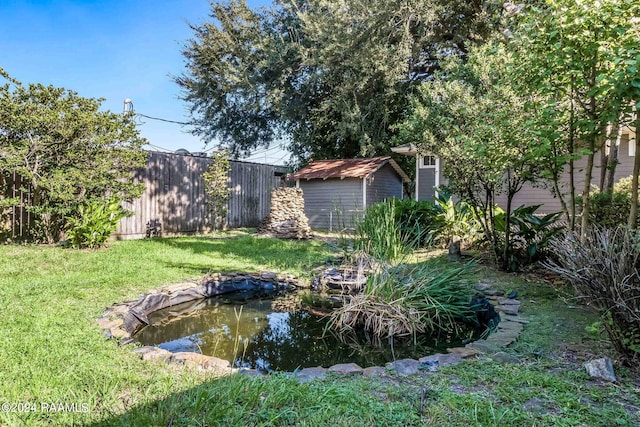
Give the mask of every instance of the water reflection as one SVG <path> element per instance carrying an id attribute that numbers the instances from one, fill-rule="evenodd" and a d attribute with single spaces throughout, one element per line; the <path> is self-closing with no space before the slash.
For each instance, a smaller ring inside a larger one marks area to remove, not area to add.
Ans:
<path id="1" fill-rule="evenodd" d="M 437 342 L 426 337 L 420 337 L 415 343 L 411 340 L 385 342 L 381 345 L 375 345 L 364 335 L 351 336 L 347 344 L 330 333 L 325 333 L 326 318 L 311 314 L 305 311 L 279 312 L 272 309 L 273 299 L 254 299 L 245 301 L 211 298 L 158 311 L 150 316 L 151 325 L 140 331 L 135 338 L 144 345 L 156 345 L 171 352 L 192 351 L 228 360 L 238 367 L 250 367 L 265 371 L 292 371 L 298 368 L 318 366 L 326 367 L 339 363 L 355 362 L 363 367 L 381 365 L 393 360 L 408 357 L 417 358 L 440 351 L 455 343 L 448 339 Z"/>

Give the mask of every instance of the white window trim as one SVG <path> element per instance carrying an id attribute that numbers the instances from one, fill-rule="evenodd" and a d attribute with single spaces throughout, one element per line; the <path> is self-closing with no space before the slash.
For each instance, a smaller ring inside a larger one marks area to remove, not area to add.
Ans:
<path id="1" fill-rule="evenodd" d="M 636 144 L 635 137 L 633 138 L 628 138 L 628 153 L 629 157 L 635 157 L 636 153 Z"/>
<path id="2" fill-rule="evenodd" d="M 437 169 L 439 158 L 432 154 L 423 154 L 425 155 L 420 155 L 418 158 L 418 164 L 420 169 L 430 169 L 435 168 Z M 424 163 L 423 161 L 425 157 L 433 157 L 435 160 L 435 164 L 431 165 L 426 165 L 422 164 Z"/>

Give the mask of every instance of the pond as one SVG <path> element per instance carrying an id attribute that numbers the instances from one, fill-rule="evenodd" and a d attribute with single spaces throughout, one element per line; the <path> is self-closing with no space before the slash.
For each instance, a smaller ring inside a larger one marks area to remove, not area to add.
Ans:
<path id="1" fill-rule="evenodd" d="M 374 345 L 365 335 L 353 336 L 347 344 L 325 329 L 327 318 L 304 310 L 284 311 L 272 308 L 281 306 L 277 301 L 283 297 L 272 297 L 244 300 L 240 294 L 233 297 L 215 297 L 183 304 L 154 312 L 149 317 L 150 324 L 136 334 L 134 338 L 144 345 L 153 345 L 172 352 L 191 351 L 228 360 L 236 367 L 253 368 L 263 372 L 284 371 L 293 371 L 299 368 L 320 366 L 327 367 L 340 363 L 356 363 L 362 367 L 382 366 L 395 359 L 416 358 L 440 352 L 446 352 L 446 348 L 462 344 L 461 340 L 449 337 L 438 341 L 427 337 L 418 337 L 415 343 L 412 339 L 394 340 L 393 345 L 386 340 L 382 345 Z"/>

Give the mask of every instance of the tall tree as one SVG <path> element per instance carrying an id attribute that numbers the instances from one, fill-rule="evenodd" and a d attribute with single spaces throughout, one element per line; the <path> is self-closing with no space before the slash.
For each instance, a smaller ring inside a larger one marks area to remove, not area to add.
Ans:
<path id="1" fill-rule="evenodd" d="M 638 5 L 636 0 L 548 0 L 527 14 L 528 20 L 518 33 L 522 63 L 522 77 L 528 81 L 530 90 L 556 100 L 556 107 L 565 109 L 566 122 L 563 132 L 566 137 L 565 153 L 571 161 L 581 154 L 585 154 L 587 160 L 582 198 L 581 231 L 586 234 L 589 223 L 589 194 L 592 181 L 595 151 L 603 148 L 606 137 L 606 128 L 609 123 L 618 123 L 620 117 L 627 118 L 628 103 L 624 104 L 622 93 L 617 85 L 622 77 L 614 66 L 621 49 L 636 25 Z M 574 208 L 573 187 L 571 209 Z M 570 172 L 573 178 L 573 167 Z"/>
<path id="2" fill-rule="evenodd" d="M 0 87 L 0 174 L 17 173 L 28 183 L 28 192 L 31 196 L 31 203 L 27 208 L 37 219 L 36 233 L 50 242 L 55 242 L 64 226 L 65 216 L 72 214 L 80 204 L 91 198 L 101 198 L 108 195 L 128 199 L 139 195 L 143 189 L 132 181 L 134 168 L 144 166 L 145 154 L 141 148 L 146 141 L 140 137 L 133 121 L 121 115 L 100 110 L 101 100 L 81 97 L 74 91 L 36 84 L 26 86 L 12 78 L 0 67 L 0 76 L 6 83 Z"/>
<path id="3" fill-rule="evenodd" d="M 448 187 L 454 193 L 460 196 L 472 206 L 481 220 L 486 238 L 492 245 L 497 258 L 506 270 L 509 266 L 511 247 L 511 215 L 513 198 L 526 182 L 532 182 L 539 177 L 540 156 L 550 150 L 543 141 L 539 141 L 530 125 L 534 120 L 526 106 L 528 98 L 514 91 L 510 68 L 511 56 L 501 44 L 489 44 L 470 51 L 468 62 L 454 61 L 447 62 L 442 73 L 422 86 L 419 97 L 414 97 L 412 114 L 400 127 L 400 141 L 413 143 L 443 159 L 445 174 L 448 178 Z M 494 209 L 496 196 L 505 192 L 507 201 L 503 236 L 497 232 Z"/>
<path id="4" fill-rule="evenodd" d="M 183 48 L 188 70 L 176 80 L 183 90 L 184 99 L 192 105 L 194 134 L 230 147 L 232 154 L 240 154 L 282 138 L 288 141 L 288 147 L 299 159 L 318 158 L 353 157 L 386 153 L 394 124 L 402 120 L 411 92 L 437 70 L 441 56 L 454 55 L 465 56 L 470 44 L 482 41 L 494 25 L 493 17 L 499 8 L 491 2 L 455 0 L 393 0 L 382 2 L 368 2 L 361 0 L 281 0 L 270 9 L 252 10 L 241 0 L 232 0 L 228 3 L 212 3 L 212 21 L 193 28 L 195 37 Z"/>

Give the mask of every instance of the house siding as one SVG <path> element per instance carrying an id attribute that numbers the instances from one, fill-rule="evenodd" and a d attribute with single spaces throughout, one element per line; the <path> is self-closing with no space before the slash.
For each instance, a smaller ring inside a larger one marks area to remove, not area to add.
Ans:
<path id="1" fill-rule="evenodd" d="M 367 207 L 390 198 L 402 198 L 403 187 L 401 178 L 390 164 L 386 164 L 370 176 L 367 180 L 367 195 L 366 199 Z"/>
<path id="2" fill-rule="evenodd" d="M 331 230 L 352 229 L 355 225 L 355 220 L 362 217 L 362 179 L 356 178 L 340 179 L 336 177 L 324 180 L 299 180 L 299 187 L 303 192 L 305 203 L 305 213 L 312 229 Z"/>
<path id="3" fill-rule="evenodd" d="M 436 180 L 435 179 L 435 168 L 418 168 L 417 172 L 418 176 L 417 185 L 418 185 L 417 196 L 418 200 L 429 201 L 434 201 L 434 197 L 435 191 L 434 189 Z"/>

